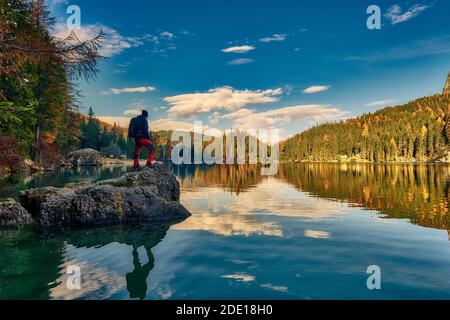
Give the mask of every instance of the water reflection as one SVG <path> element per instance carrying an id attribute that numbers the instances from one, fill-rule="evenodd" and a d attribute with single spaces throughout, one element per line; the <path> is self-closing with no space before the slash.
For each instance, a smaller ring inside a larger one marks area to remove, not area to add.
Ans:
<path id="1" fill-rule="evenodd" d="M 440 165 L 372 165 L 368 164 L 338 165 L 331 165 L 318 164 L 314 165 L 287 166 L 280 172 L 281 178 L 296 186 L 300 190 L 305 191 L 322 198 L 342 200 L 363 208 L 376 210 L 382 213 L 385 218 L 408 219 L 413 223 L 418 225 L 437 229 L 450 230 L 449 202 L 450 198 L 450 166 Z"/>
<path id="2" fill-rule="evenodd" d="M 50 291 L 53 299 L 76 299 L 80 298 L 87 299 L 109 299 L 115 296 L 131 299 L 144 299 L 147 295 L 147 279 L 154 266 L 154 257 L 151 250 L 166 236 L 169 225 L 147 226 L 138 227 L 123 226 L 71 232 L 65 236 L 65 248 L 64 253 L 65 261 L 63 269 L 70 265 L 78 265 L 82 271 L 82 290 L 68 290 L 66 284 L 68 275 L 62 273 L 57 281 L 58 285 Z M 104 260 L 108 260 L 108 268 L 105 268 Z"/>
<path id="3" fill-rule="evenodd" d="M 131 168 L 117 166 L 115 167 L 88 167 L 66 168 L 42 174 L 33 174 L 28 176 L 18 175 L 11 176 L 0 179 L 0 198 L 17 198 L 19 192 L 25 190 L 50 186 L 55 187 L 62 187 L 67 184 L 72 183 L 89 182 L 101 180 L 105 180 L 117 177 L 133 169 Z"/>
<path id="4" fill-rule="evenodd" d="M 205 192 L 201 187 L 218 187 L 240 196 L 238 205 L 239 212 L 245 212 L 255 207 L 264 208 L 271 213 L 296 216 L 317 216 L 321 214 L 313 208 L 314 204 L 305 194 L 313 197 L 345 202 L 366 209 L 379 211 L 384 218 L 408 219 L 413 223 L 421 226 L 450 231 L 449 203 L 450 199 L 450 165 L 394 165 L 352 164 L 317 164 L 288 164 L 280 166 L 279 174 L 274 178 L 259 176 L 259 170 L 256 166 L 194 167 L 189 168 L 190 175 L 180 175 L 183 190 L 201 192 Z M 299 201 L 283 203 L 283 197 L 289 190 L 280 183 L 285 182 L 302 192 L 297 194 Z M 329 202 L 322 202 L 315 205 L 320 206 L 322 214 L 333 214 L 340 209 Z M 258 192 L 245 196 L 258 188 Z"/>
<path id="5" fill-rule="evenodd" d="M 260 167 L 250 165 L 228 166 L 167 166 L 167 170 L 172 170 L 181 182 L 182 196 L 185 205 L 196 211 L 195 215 L 179 227 L 188 230 L 205 230 L 224 235 L 245 235 L 258 234 L 276 236 L 282 236 L 283 232 L 277 223 L 272 221 L 263 222 L 260 216 L 267 215 L 289 216 L 318 219 L 344 213 L 346 208 L 339 203 L 344 202 L 366 209 L 378 211 L 384 218 L 407 219 L 413 223 L 421 226 L 450 231 L 449 201 L 450 197 L 450 166 L 442 165 L 389 165 L 357 164 L 291 164 L 281 165 L 279 172 L 275 177 L 260 176 Z M 131 169 L 124 167 L 112 167 L 108 168 L 80 168 L 64 170 L 34 177 L 23 177 L 0 184 L 1 197 L 16 197 L 20 190 L 45 186 L 62 186 L 68 183 L 109 179 L 120 175 Z M 325 199 L 334 201 L 320 201 Z"/>
<path id="6" fill-rule="evenodd" d="M 0 262 L 0 299 L 21 299 L 25 298 L 42 299 L 109 299 L 115 297 L 129 299 L 144 299 L 147 295 L 147 280 L 150 272 L 154 266 L 154 257 L 151 250 L 165 237 L 169 225 L 135 227 L 124 226 L 72 231 L 62 234 L 55 234 L 44 238 L 31 230 L 21 231 L 0 231 L 0 251 L 2 255 Z M 81 290 L 69 290 L 67 286 L 68 275 L 65 273 L 69 266 L 78 266 L 81 270 Z"/>
<path id="7" fill-rule="evenodd" d="M 179 178 L 182 182 L 182 188 L 186 191 L 198 189 L 200 187 L 221 187 L 238 195 L 248 191 L 255 187 L 268 177 L 260 176 L 260 167 L 255 165 L 241 165 L 231 166 L 227 165 L 207 166 L 173 166 L 172 170 Z"/>
<path id="8" fill-rule="evenodd" d="M 274 178 L 266 178 L 264 183 L 248 189 L 248 191 L 238 195 L 233 192 L 224 192 L 219 186 L 213 187 L 198 187 L 192 191 L 185 191 L 182 196 L 182 200 L 189 210 L 195 213 L 191 218 L 173 227 L 177 230 L 202 230 L 226 236 L 232 236 L 241 235 L 245 236 L 258 235 L 282 237 L 286 236 L 276 217 L 285 217 L 317 220 L 330 218 L 345 214 L 345 207 L 340 203 L 314 198 L 299 192 L 290 185 Z"/>
<path id="9" fill-rule="evenodd" d="M 189 193 L 195 193 L 199 196 L 189 194 L 189 201 L 209 201 L 202 193 L 229 191 L 232 196 L 239 196 L 239 208 L 220 208 L 220 203 L 210 203 L 203 214 L 206 221 L 216 218 L 217 210 L 228 209 L 232 212 L 255 214 L 255 206 L 261 211 L 279 215 L 305 216 L 331 215 L 342 209 L 327 202 L 315 203 L 309 200 L 309 196 L 336 201 L 342 201 L 366 209 L 379 211 L 385 218 L 408 219 L 414 224 L 437 229 L 450 230 L 449 200 L 450 196 L 450 165 L 400 165 L 346 164 L 317 164 L 282 164 L 276 177 L 260 176 L 260 167 L 250 165 L 228 166 L 167 166 L 167 170 L 172 170 L 180 181 L 183 192 L 182 197 Z M 20 190 L 50 186 L 62 186 L 68 183 L 102 180 L 118 176 L 132 169 L 124 167 L 110 167 L 108 168 L 80 168 L 68 169 L 36 176 L 9 178 L 0 182 L 0 194 L 2 198 L 16 197 Z M 282 184 L 287 184 L 302 192 L 293 197 L 293 191 Z M 300 198 L 296 202 L 282 201 L 289 192 L 288 198 Z M 248 224 L 240 214 L 234 222 Z M 318 205 L 322 208 L 321 213 L 316 210 Z M 254 188 L 259 190 L 249 195 Z M 265 226 L 268 228 L 273 230 L 273 226 Z"/>
<path id="10" fill-rule="evenodd" d="M 74 231 L 43 237 L 32 231 L 0 231 L 0 299 L 114 299 L 225 298 L 236 299 L 252 297 L 266 299 L 281 298 L 441 298 L 450 296 L 448 281 L 450 261 L 449 248 L 445 232 L 432 229 L 450 230 L 449 201 L 450 166 L 337 164 L 293 164 L 281 166 L 277 177 L 263 177 L 257 166 L 183 166 L 167 167 L 176 173 L 181 185 L 183 203 L 194 215 L 178 225 L 132 227 L 124 226 Z M 16 184 L 2 184 L 1 191 L 12 195 L 22 188 L 106 179 L 123 174 L 128 168 L 88 168 L 87 170 L 58 172 L 26 180 Z M 365 289 L 366 267 L 374 262 L 382 266 L 385 289 L 377 297 Z M 69 265 L 78 265 L 82 271 L 82 290 L 68 290 L 66 270 Z M 428 228 L 418 228 L 400 219 Z"/>

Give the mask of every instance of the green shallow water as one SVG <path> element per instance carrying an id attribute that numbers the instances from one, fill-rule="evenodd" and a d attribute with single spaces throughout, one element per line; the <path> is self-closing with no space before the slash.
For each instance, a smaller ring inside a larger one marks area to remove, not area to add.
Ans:
<path id="1" fill-rule="evenodd" d="M 450 166 L 343 164 L 296 164 L 282 166 L 278 174 L 272 177 L 260 176 L 258 168 L 250 166 L 214 166 L 210 167 L 190 166 L 167 168 L 176 174 L 181 184 L 182 202 L 193 214 L 189 219 L 176 225 L 148 226 L 121 226 L 84 230 L 77 230 L 45 236 L 29 229 L 18 231 L 0 231 L 0 299 L 450 299 L 450 252 L 449 231 Z M 23 177 L 1 182 L 0 197 L 16 197 L 20 190 L 48 185 L 61 186 L 67 183 L 107 179 L 124 174 L 129 168 L 115 168 L 70 170 L 33 177 Z M 368 290 L 366 283 L 368 276 L 366 270 L 371 264 L 381 267 L 381 290 Z M 81 289 L 72 291 L 67 285 L 67 268 L 78 265 L 81 272 Z"/>

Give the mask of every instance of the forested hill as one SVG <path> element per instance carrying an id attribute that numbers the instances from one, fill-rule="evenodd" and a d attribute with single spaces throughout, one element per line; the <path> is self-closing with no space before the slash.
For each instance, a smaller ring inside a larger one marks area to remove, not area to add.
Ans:
<path id="1" fill-rule="evenodd" d="M 418 99 L 402 105 L 387 108 L 355 118 L 344 121 L 316 126 L 285 141 L 281 145 L 282 158 L 287 161 L 344 161 L 399 162 L 419 161 L 424 162 L 439 161 L 449 156 L 450 120 L 450 94 L 444 90 L 444 93 Z"/>

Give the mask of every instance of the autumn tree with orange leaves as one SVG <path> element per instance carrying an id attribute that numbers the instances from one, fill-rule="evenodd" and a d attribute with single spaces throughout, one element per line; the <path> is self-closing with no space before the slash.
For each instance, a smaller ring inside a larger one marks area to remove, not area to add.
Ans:
<path id="1" fill-rule="evenodd" d="M 0 137 L 8 137 L 17 142 L 12 145 L 17 149 L 4 152 L 19 152 L 22 156 L 43 163 L 53 159 L 59 154 L 69 151 L 77 135 L 78 125 L 74 120 L 76 108 L 76 93 L 74 82 L 80 79 L 88 81 L 94 79 L 98 73 L 97 65 L 103 58 L 98 52 L 104 37 L 102 33 L 92 39 L 81 42 L 73 31 L 64 39 L 59 39 L 52 36 L 50 32 L 54 23 L 45 6 L 45 0 L 0 0 Z"/>

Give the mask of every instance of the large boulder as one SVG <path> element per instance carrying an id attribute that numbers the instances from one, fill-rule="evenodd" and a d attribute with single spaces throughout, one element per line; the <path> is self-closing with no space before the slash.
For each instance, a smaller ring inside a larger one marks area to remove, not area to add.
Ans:
<path id="1" fill-rule="evenodd" d="M 82 150 L 75 151 L 71 153 L 62 161 L 61 165 L 64 166 L 74 167 L 93 166 L 102 166 L 102 158 L 99 152 L 95 150 L 91 149 L 80 149 Z"/>
<path id="2" fill-rule="evenodd" d="M 152 168 L 148 168 L 141 171 L 126 174 L 119 178 L 90 184 L 76 184 L 60 188 L 49 187 L 21 192 L 20 197 L 22 205 L 35 217 L 41 227 L 45 229 L 55 227 L 97 226 L 124 223 L 131 224 L 151 222 L 172 222 L 181 221 L 191 215 L 179 202 L 180 194 L 179 184 L 174 175 L 165 171 L 162 165 L 156 165 Z"/>
<path id="3" fill-rule="evenodd" d="M 19 204 L 15 200 L 11 199 L 7 199 L 5 200 L 0 200 L 0 228 L 19 228 L 25 225 L 29 224 L 33 222 L 31 215 Z"/>

